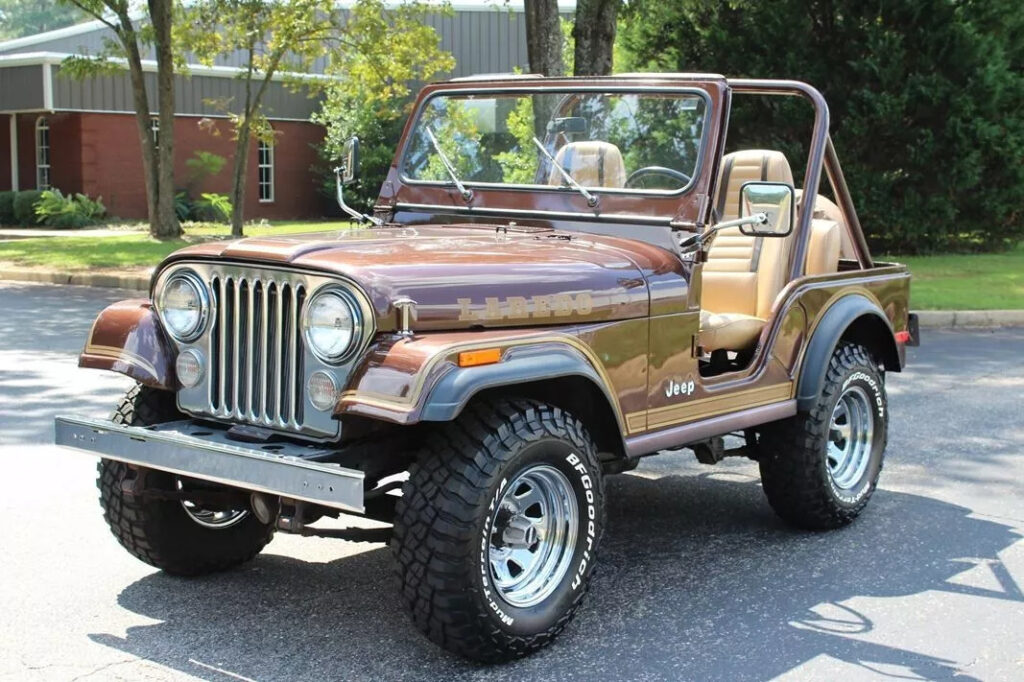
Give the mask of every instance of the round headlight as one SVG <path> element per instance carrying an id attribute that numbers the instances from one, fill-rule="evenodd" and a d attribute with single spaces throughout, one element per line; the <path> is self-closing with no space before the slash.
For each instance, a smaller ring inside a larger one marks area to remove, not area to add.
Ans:
<path id="1" fill-rule="evenodd" d="M 305 337 L 310 350 L 322 360 L 329 362 L 339 361 L 350 351 L 357 341 L 359 335 L 360 323 L 355 306 L 350 297 L 338 290 L 328 290 L 314 296 L 306 306 L 304 318 Z"/>
<path id="2" fill-rule="evenodd" d="M 170 277 L 164 285 L 158 300 L 158 307 L 168 332 L 177 340 L 187 342 L 195 339 L 202 333 L 209 309 L 207 295 L 205 287 L 196 275 L 190 272 L 181 272 Z"/>

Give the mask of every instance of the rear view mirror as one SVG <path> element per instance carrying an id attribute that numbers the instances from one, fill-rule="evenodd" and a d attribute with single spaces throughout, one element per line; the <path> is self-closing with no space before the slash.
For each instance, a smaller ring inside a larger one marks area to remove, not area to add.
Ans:
<path id="1" fill-rule="evenodd" d="M 585 118 L 581 117 L 560 117 L 554 119 L 554 123 L 550 125 L 551 130 L 549 132 L 557 133 L 582 134 L 586 134 L 587 130 L 587 122 Z"/>
<path id="2" fill-rule="evenodd" d="M 353 183 L 358 179 L 359 169 L 359 141 L 357 137 L 350 137 L 344 144 L 342 151 L 341 178 L 341 182 L 343 186 L 347 186 Z"/>
<path id="3" fill-rule="evenodd" d="M 741 187 L 739 216 L 744 217 L 763 213 L 767 220 L 746 223 L 739 226 L 741 233 L 750 236 L 785 237 L 792 233 L 794 222 L 795 193 L 793 187 L 785 183 L 765 182 L 747 182 Z"/>

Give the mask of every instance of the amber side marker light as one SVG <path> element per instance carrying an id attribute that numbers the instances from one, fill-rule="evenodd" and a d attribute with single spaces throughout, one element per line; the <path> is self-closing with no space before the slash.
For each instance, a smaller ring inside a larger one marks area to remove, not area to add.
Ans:
<path id="1" fill-rule="evenodd" d="M 500 361 L 501 355 L 501 348 L 492 348 L 490 349 L 460 352 L 458 356 L 458 365 L 461 367 L 469 367 L 496 363 Z"/>

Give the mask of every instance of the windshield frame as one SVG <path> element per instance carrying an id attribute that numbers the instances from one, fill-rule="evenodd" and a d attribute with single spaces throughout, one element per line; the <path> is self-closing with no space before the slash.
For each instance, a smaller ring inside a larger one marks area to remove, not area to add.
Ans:
<path id="1" fill-rule="evenodd" d="M 704 116 L 694 169 L 687 184 L 675 190 L 631 188 L 587 187 L 588 191 L 598 195 L 670 198 L 681 197 L 693 191 L 702 176 L 707 147 L 710 143 L 711 120 L 714 115 L 713 102 L 706 89 L 687 85 L 542 85 L 538 83 L 534 85 L 523 84 L 473 88 L 438 89 L 421 98 L 411 116 L 396 158 L 399 181 L 411 187 L 452 188 L 452 181 L 415 179 L 406 175 L 406 166 L 415 133 L 418 129 L 424 112 L 431 101 L 439 97 L 462 99 L 480 95 L 526 95 L 552 93 L 568 96 L 575 94 L 669 94 L 695 96 L 704 103 Z M 562 185 L 501 183 L 461 180 L 467 188 L 508 192 L 538 192 L 561 195 L 567 192 L 577 192 L 573 188 Z"/>

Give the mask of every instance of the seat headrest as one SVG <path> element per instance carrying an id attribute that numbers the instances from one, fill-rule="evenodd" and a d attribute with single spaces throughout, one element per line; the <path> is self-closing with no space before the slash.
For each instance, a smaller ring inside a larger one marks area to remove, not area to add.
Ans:
<path id="1" fill-rule="evenodd" d="M 793 186 L 794 182 L 790 166 L 784 154 L 774 150 L 740 150 L 726 155 L 723 159 L 719 177 L 717 209 L 722 221 L 739 218 L 740 190 L 745 183 L 755 181 L 780 182 Z"/>
<path id="2" fill-rule="evenodd" d="M 571 142 L 561 147 L 555 157 L 559 165 L 566 169 L 576 182 L 585 187 L 623 188 L 626 180 L 625 166 L 621 152 L 614 144 L 596 140 Z M 548 185 L 563 185 L 563 177 L 556 168 L 552 168 L 548 178 Z"/>

